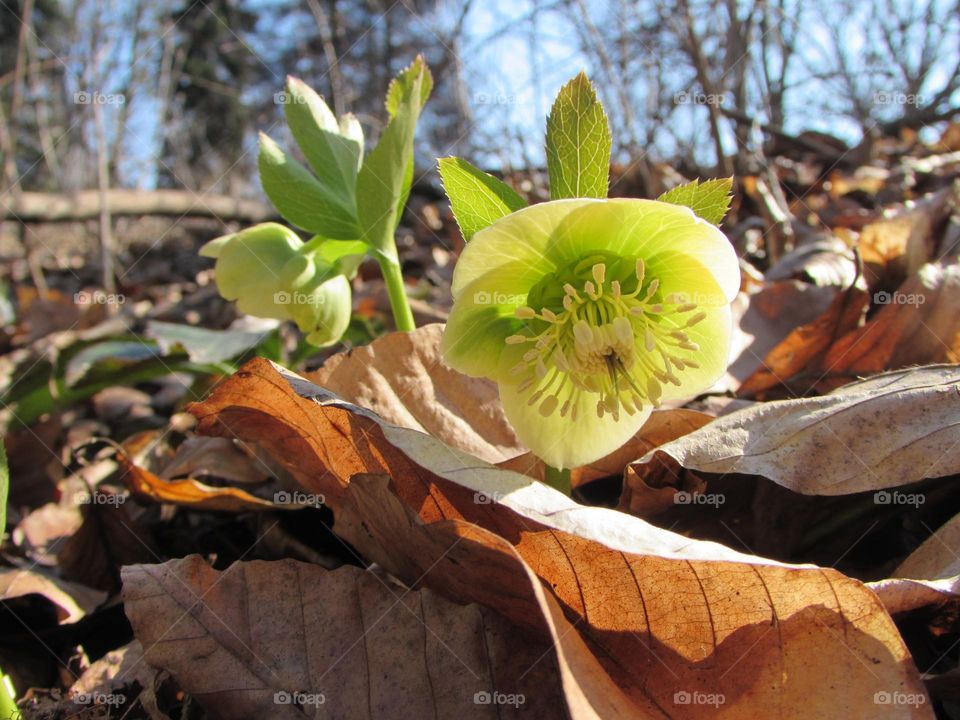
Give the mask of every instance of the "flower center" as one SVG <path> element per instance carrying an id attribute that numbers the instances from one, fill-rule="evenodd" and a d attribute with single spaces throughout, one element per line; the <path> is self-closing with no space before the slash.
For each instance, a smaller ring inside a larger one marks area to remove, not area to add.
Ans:
<path id="1" fill-rule="evenodd" d="M 681 384 L 676 372 L 700 366 L 686 357 L 681 358 L 677 351 L 698 352 L 700 347 L 690 340 L 685 330 L 706 318 L 705 312 L 694 312 L 698 306 L 674 295 L 656 300 L 660 280 L 646 277 L 644 262 L 637 258 L 634 272 L 636 288 L 626 293 L 618 280 L 607 280 L 607 264 L 599 261 L 591 266 L 591 279 L 584 282 L 580 291 L 568 282 L 562 284 L 562 300 L 552 308 L 542 307 L 539 312 L 527 305 L 516 309 L 516 318 L 526 321 L 524 331 L 506 338 L 507 345 L 533 344 L 511 372 L 525 376 L 518 387 L 520 393 L 530 392 L 529 405 L 539 404 L 541 415 L 549 416 L 559 408 L 561 416 L 577 417 L 577 401 L 582 392 L 600 395 L 595 406 L 599 418 L 608 412 L 618 421 L 621 407 L 630 416 L 648 403 L 659 407 L 663 383 Z M 561 392 L 566 390 L 568 397 L 560 407 Z"/>

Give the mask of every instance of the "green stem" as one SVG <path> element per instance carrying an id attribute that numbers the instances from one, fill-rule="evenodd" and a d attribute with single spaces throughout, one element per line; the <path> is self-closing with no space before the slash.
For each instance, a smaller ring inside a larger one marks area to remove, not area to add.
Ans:
<path id="1" fill-rule="evenodd" d="M 572 494 L 571 482 L 571 473 L 570 469 L 558 469 L 545 464 L 544 482 L 548 485 L 569 496 Z"/>
<path id="2" fill-rule="evenodd" d="M 409 332 L 415 330 L 415 324 L 406 293 L 401 269 L 398 261 L 380 256 L 378 259 L 388 294 L 396 326 L 399 331 Z"/>
<path id="3" fill-rule="evenodd" d="M 320 249 L 324 243 L 328 242 L 327 238 L 320 236 L 316 236 L 302 246 L 299 251 L 300 253 L 305 255 L 310 254 Z"/>
<path id="4" fill-rule="evenodd" d="M 5 720 L 21 720 L 22 716 L 16 704 L 16 694 L 10 678 L 0 670 L 0 719 Z"/>

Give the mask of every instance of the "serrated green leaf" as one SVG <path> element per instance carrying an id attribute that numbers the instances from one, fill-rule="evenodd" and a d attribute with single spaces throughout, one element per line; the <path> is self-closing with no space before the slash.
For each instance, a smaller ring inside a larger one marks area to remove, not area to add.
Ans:
<path id="1" fill-rule="evenodd" d="M 431 75 L 422 56 L 417 56 L 411 65 L 400 72 L 389 84 L 385 102 L 385 106 L 391 118 L 395 117 L 404 98 L 409 94 L 418 78 L 421 78 L 419 103 L 421 107 L 425 104 L 432 90 L 433 80 Z"/>
<path id="2" fill-rule="evenodd" d="M 455 157 L 439 159 L 439 171 L 456 220 L 465 240 L 469 241 L 475 233 L 487 227 L 500 218 L 526 206 L 526 201 L 511 188 L 495 177 L 482 171 L 466 161 Z"/>
<path id="3" fill-rule="evenodd" d="M 378 251 L 390 253 L 396 250 L 392 238 L 409 193 L 413 175 L 413 142 L 417 121 L 432 84 L 431 75 L 422 57 L 418 57 L 411 66 L 402 72 L 391 86 L 387 101 L 392 116 L 377 145 L 364 161 L 357 179 L 357 210 L 362 233 L 358 235 Z"/>
<path id="4" fill-rule="evenodd" d="M 360 233 L 354 209 L 344 202 L 338 194 L 333 194 L 312 175 L 306 168 L 285 152 L 268 136 L 261 132 L 258 164 L 262 186 L 270 200 L 284 218 L 292 224 L 310 232 L 337 239 L 356 239 Z"/>
<path id="5" fill-rule="evenodd" d="M 554 103 L 547 121 L 546 147 L 551 198 L 605 198 L 608 191 L 611 139 L 607 117 L 587 76 L 582 71 L 561 89 Z"/>
<path id="6" fill-rule="evenodd" d="M 299 79 L 287 77 L 288 102 L 284 105 L 285 115 L 293 136 L 319 181 L 331 195 L 337 195 L 344 206 L 353 207 L 356 178 L 362 159 L 362 132 L 358 141 L 354 132 L 359 125 L 344 128 L 352 132 L 351 136 L 345 135 L 333 113 L 321 97 L 312 89 Z"/>
<path id="7" fill-rule="evenodd" d="M 708 180 L 702 183 L 697 179 L 689 183 L 672 189 L 664 193 L 656 199 L 665 202 L 688 207 L 699 217 L 715 225 L 719 225 L 728 211 L 732 198 L 731 194 L 733 177 Z"/>

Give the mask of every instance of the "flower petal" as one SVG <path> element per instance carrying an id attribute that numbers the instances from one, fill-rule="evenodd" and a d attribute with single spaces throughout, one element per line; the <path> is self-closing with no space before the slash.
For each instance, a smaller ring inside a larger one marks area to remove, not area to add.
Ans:
<path id="1" fill-rule="evenodd" d="M 523 263 L 511 262 L 479 277 L 463 289 L 452 310 L 442 337 L 441 348 L 446 364 L 470 376 L 497 378 L 500 356 L 505 346 L 505 339 L 519 330 L 523 325 L 515 316 L 515 309 L 526 303 L 527 293 L 532 282 L 525 274 L 530 267 Z"/>
<path id="2" fill-rule="evenodd" d="M 242 312 L 260 317 L 287 319 L 291 316 L 286 307 L 275 301 L 275 295 L 284 290 L 281 277 L 283 267 L 297 252 L 302 243 L 297 235 L 287 228 L 275 223 L 265 223 L 247 229 L 234 235 L 220 246 L 215 267 L 215 278 L 219 292 L 226 300 L 237 300 L 238 309 Z"/>
<path id="3" fill-rule="evenodd" d="M 732 313 L 724 292 L 706 266 L 693 257 L 687 256 L 684 262 L 678 264 L 675 257 L 666 257 L 662 254 L 653 256 L 646 265 L 649 276 L 659 279 L 659 290 L 655 298 L 674 300 L 671 304 L 692 303 L 696 305 L 696 309 L 682 313 L 666 313 L 661 316 L 660 327 L 683 332 L 699 349 L 670 348 L 670 353 L 683 361 L 689 360 L 698 365 L 675 373 L 682 385 L 667 384 L 663 386 L 662 400 L 688 398 L 706 390 L 722 376 L 727 366 L 732 333 Z M 638 338 L 638 351 L 642 348 L 643 340 Z M 688 321 L 696 321 L 688 326 Z"/>
<path id="4" fill-rule="evenodd" d="M 718 228 L 699 218 L 689 208 L 651 200 L 625 199 L 610 199 L 579 208 L 567 215 L 546 250 L 546 257 L 559 268 L 596 252 L 603 252 L 621 256 L 642 258 L 649 266 L 655 261 L 663 267 L 703 269 L 715 279 L 726 301 L 732 301 L 740 287 L 740 274 L 738 258 L 730 242 Z"/>
<path id="5" fill-rule="evenodd" d="M 555 269 L 544 257 L 545 250 L 552 234 L 571 212 L 586 205 L 602 203 L 603 201 L 584 199 L 575 199 L 541 203 L 513 212 L 476 234 L 466 246 L 455 267 L 452 285 L 453 297 L 458 300 L 463 290 L 481 276 L 508 263 L 516 263 L 523 273 L 531 277 L 539 278 Z"/>
<path id="6" fill-rule="evenodd" d="M 292 301 L 290 308 L 291 315 L 309 343 L 321 347 L 325 347 L 338 341 L 349 325 L 352 309 L 352 295 L 350 281 L 344 275 L 335 275 L 329 278 L 318 276 L 298 290 L 290 294 Z"/>
<path id="7" fill-rule="evenodd" d="M 682 321 L 679 325 L 691 342 L 700 347 L 696 351 L 680 348 L 671 348 L 670 353 L 681 360 L 694 362 L 698 367 L 687 367 L 681 371 L 673 370 L 681 383 L 680 387 L 670 384 L 663 384 L 661 400 L 688 399 L 709 389 L 723 374 L 727 368 L 731 339 L 732 316 L 729 304 L 724 306 L 699 308 L 697 313 L 689 313 L 688 317 L 700 313 L 704 313 L 704 318 L 693 327 L 683 327 Z"/>
<path id="8" fill-rule="evenodd" d="M 640 429 L 651 413 L 653 407 L 647 406 L 630 415 L 622 411 L 617 421 L 609 412 L 598 418 L 596 407 L 599 394 L 581 392 L 576 400 L 571 399 L 572 385 L 568 382 L 558 396 L 558 405 L 562 407 L 567 400 L 571 400 L 571 406 L 566 416 L 561 416 L 558 408 L 545 417 L 539 412 L 543 399 L 531 406 L 528 402 L 530 395 L 529 390 L 521 394 L 517 392 L 518 382 L 500 383 L 500 396 L 506 415 L 520 440 L 547 464 L 560 469 L 582 466 L 601 458 L 622 446 Z M 576 421 L 571 418 L 574 405 L 577 413 Z"/>

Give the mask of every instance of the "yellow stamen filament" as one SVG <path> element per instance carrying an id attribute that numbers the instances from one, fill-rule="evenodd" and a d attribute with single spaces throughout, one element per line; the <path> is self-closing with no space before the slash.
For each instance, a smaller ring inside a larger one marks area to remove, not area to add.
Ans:
<path id="1" fill-rule="evenodd" d="M 546 418 L 559 410 L 561 417 L 577 420 L 580 397 L 591 394 L 598 418 L 610 415 L 617 422 L 622 414 L 634 415 L 646 405 L 660 406 L 664 384 L 682 385 L 677 373 L 701 367 L 686 355 L 678 356 L 677 351 L 698 352 L 700 348 L 685 331 L 706 319 L 708 313 L 701 311 L 684 318 L 677 317 L 697 310 L 697 305 L 686 301 L 690 296 L 676 293 L 662 296 L 658 277 L 645 284 L 647 266 L 637 258 L 634 272 L 636 286 L 630 277 L 607 280 L 609 270 L 604 262 L 589 265 L 591 280 L 582 281 L 582 293 L 570 281 L 562 284 L 563 294 L 552 307 L 518 307 L 513 314 L 526 325 L 522 331 L 504 339 L 507 345 L 534 344 L 511 371 L 522 378 L 515 389 L 522 394 L 533 391 L 526 402 Z M 624 281 L 634 290 L 624 291 Z"/>

